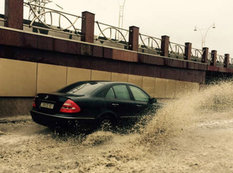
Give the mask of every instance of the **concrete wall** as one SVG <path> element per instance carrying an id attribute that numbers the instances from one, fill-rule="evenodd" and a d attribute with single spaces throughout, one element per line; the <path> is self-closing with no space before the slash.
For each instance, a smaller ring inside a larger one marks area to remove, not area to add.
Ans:
<path id="1" fill-rule="evenodd" d="M 17 96 L 15 97 L 21 96 L 28 97 L 26 96 L 31 96 L 35 95 L 37 86 L 36 87 L 37 77 L 37 65 L 36 63 L 21 61 L 12 60 L 4 59 L 0 58 L 0 96 Z"/>
<path id="2" fill-rule="evenodd" d="M 0 26 L 4 26 L 4 19 L 0 18 Z"/>
<path id="3" fill-rule="evenodd" d="M 95 70 L 88 69 L 54 65 L 16 60 L 0 58 L 0 97 L 33 97 L 36 93 L 47 92 L 52 92 L 74 82 L 85 80 L 104 80 L 121 81 L 133 83 L 141 87 L 147 91 L 151 96 L 158 98 L 174 98 L 187 91 L 192 90 L 199 90 L 199 83 L 181 81 L 168 79 L 156 78 L 144 76 L 128 74 L 117 73 Z"/>

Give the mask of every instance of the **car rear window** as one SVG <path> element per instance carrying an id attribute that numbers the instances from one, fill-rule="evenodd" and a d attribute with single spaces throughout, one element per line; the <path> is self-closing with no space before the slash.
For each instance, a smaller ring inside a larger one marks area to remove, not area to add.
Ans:
<path id="1" fill-rule="evenodd" d="M 71 85 L 64 88 L 58 91 L 58 92 L 63 93 L 71 94 L 80 95 L 85 95 L 91 93 L 104 84 L 96 82 L 91 82 L 89 83 L 80 83 L 76 85 Z"/>
<path id="2" fill-rule="evenodd" d="M 113 90 L 114 89 L 110 88 L 105 97 L 105 98 L 110 99 L 115 99 L 115 95 Z"/>

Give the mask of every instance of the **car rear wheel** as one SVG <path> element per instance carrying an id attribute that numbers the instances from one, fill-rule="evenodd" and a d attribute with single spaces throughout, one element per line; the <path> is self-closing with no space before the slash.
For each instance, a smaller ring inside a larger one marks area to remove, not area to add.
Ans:
<path id="1" fill-rule="evenodd" d="M 105 118 L 101 118 L 101 120 L 99 122 L 99 129 L 103 131 L 113 131 L 115 129 L 115 125 L 116 125 L 114 120 L 108 117 L 103 117 Z"/>

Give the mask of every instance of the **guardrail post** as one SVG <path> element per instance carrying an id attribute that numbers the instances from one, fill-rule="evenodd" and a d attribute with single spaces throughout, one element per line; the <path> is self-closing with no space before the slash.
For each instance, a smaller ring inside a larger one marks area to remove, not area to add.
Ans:
<path id="1" fill-rule="evenodd" d="M 162 35 L 161 46 L 161 55 L 164 56 L 168 57 L 169 55 L 169 36 L 164 35 L 163 37 Z"/>
<path id="2" fill-rule="evenodd" d="M 229 66 L 230 55 L 229 54 L 225 54 L 224 57 L 224 67 L 226 68 L 230 67 Z"/>
<path id="3" fill-rule="evenodd" d="M 95 18 L 95 14 L 91 13 L 87 11 L 83 12 L 82 13 L 82 22 L 81 33 L 82 31 L 81 41 L 83 41 L 93 43 L 94 41 L 94 32 Z"/>
<path id="4" fill-rule="evenodd" d="M 138 51 L 138 47 L 139 47 L 138 43 L 139 37 L 139 27 L 134 26 L 130 26 L 129 29 L 129 50 Z"/>
<path id="5" fill-rule="evenodd" d="M 186 42 L 185 45 L 185 52 L 184 57 L 185 55 L 184 59 L 189 60 L 191 59 L 191 53 L 192 47 L 192 43 Z"/>
<path id="6" fill-rule="evenodd" d="M 205 47 L 203 48 L 202 61 L 204 63 L 208 63 L 208 58 L 209 48 Z"/>
<path id="7" fill-rule="evenodd" d="M 23 0 L 5 0 L 5 20 L 4 26 L 22 30 L 23 28 Z"/>
<path id="8" fill-rule="evenodd" d="M 216 50 L 212 50 L 211 53 L 211 60 L 210 65 L 212 66 L 216 66 L 217 56 L 217 51 Z"/>

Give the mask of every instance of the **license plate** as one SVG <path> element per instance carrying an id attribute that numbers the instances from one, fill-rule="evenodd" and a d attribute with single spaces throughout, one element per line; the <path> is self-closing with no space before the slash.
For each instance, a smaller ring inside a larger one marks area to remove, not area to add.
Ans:
<path id="1" fill-rule="evenodd" d="M 54 108 L 54 104 L 50 103 L 41 102 L 40 107 L 42 108 L 53 109 Z"/>

